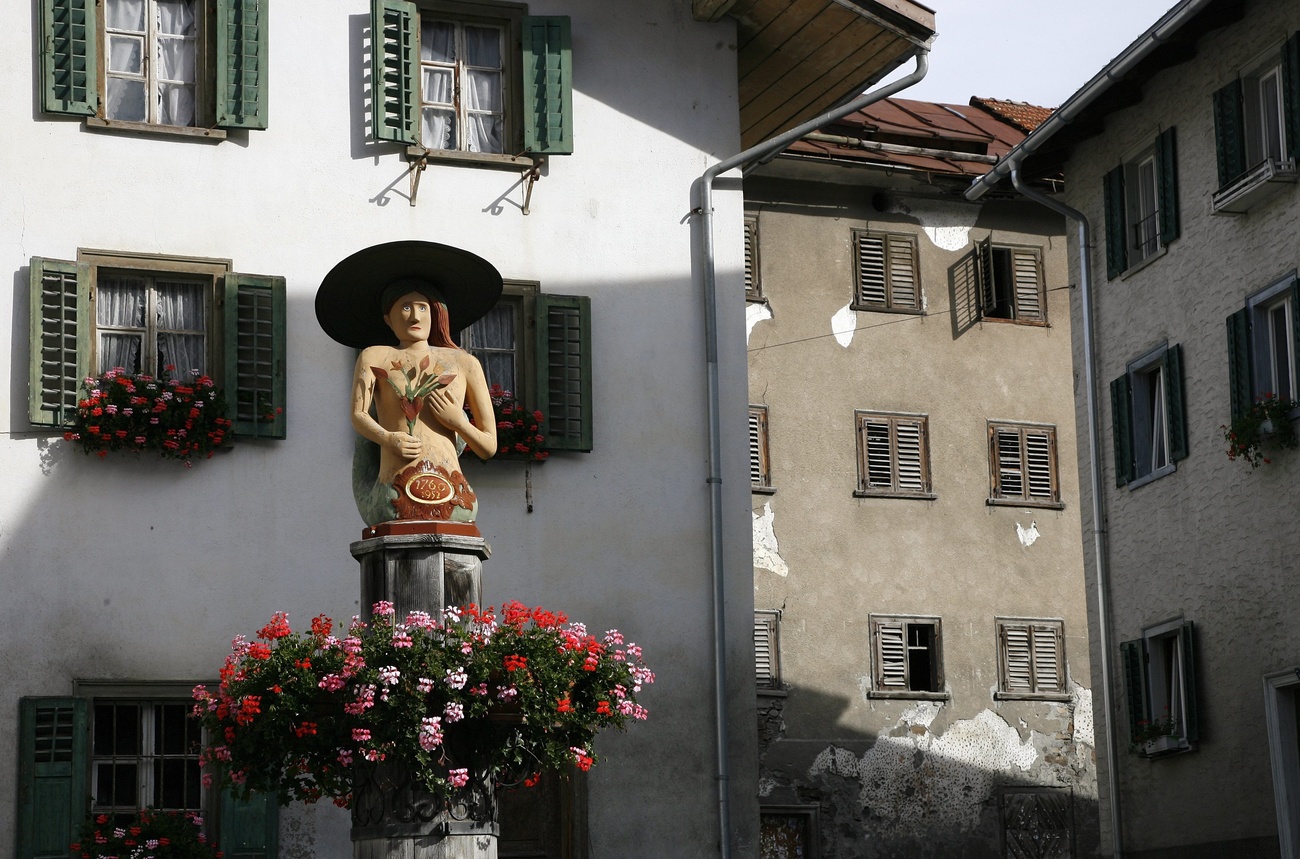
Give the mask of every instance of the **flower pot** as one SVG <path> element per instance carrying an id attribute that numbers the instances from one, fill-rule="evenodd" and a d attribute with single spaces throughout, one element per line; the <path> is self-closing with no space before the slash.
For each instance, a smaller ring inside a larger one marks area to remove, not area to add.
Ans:
<path id="1" fill-rule="evenodd" d="M 1174 736 L 1161 736 L 1143 743 L 1143 754 L 1150 756 L 1158 756 L 1181 750 L 1185 748 L 1182 738 Z"/>
<path id="2" fill-rule="evenodd" d="M 1259 426 L 1259 432 L 1261 436 L 1271 436 L 1275 433 L 1276 428 L 1272 419 L 1264 419 Z"/>

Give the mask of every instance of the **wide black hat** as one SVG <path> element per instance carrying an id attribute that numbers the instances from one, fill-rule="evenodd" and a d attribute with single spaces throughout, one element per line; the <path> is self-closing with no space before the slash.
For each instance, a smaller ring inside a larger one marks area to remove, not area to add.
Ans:
<path id="1" fill-rule="evenodd" d="M 382 292 L 392 283 L 403 279 L 427 282 L 448 307 L 450 328 L 454 334 L 482 317 L 497 303 L 503 288 L 502 276 L 492 264 L 477 255 L 455 247 L 426 241 L 408 240 L 374 245 L 352 254 L 334 266 L 324 279 L 316 294 L 315 307 L 318 321 L 325 333 L 337 342 L 356 348 L 378 345 L 396 345 L 398 340 L 382 318 L 387 309 L 380 307 Z"/>

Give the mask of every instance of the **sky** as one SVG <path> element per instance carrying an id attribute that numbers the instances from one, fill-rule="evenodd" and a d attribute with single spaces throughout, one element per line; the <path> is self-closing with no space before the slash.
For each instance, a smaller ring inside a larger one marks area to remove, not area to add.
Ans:
<path id="1" fill-rule="evenodd" d="M 935 10 L 938 35 L 933 43 L 927 77 L 898 97 L 965 105 L 973 95 L 1026 102 L 1046 107 L 1057 107 L 1172 7 L 1177 0 L 919 0 Z M 915 69 L 912 61 L 889 79 L 894 79 Z"/>

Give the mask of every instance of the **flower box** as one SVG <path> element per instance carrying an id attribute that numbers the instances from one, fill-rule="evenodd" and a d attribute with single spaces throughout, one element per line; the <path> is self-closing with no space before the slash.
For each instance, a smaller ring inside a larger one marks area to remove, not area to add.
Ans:
<path id="1" fill-rule="evenodd" d="M 1177 736 L 1160 736 L 1144 742 L 1142 746 L 1142 754 L 1148 757 L 1156 757 L 1184 750 L 1187 746 L 1184 740 Z"/>

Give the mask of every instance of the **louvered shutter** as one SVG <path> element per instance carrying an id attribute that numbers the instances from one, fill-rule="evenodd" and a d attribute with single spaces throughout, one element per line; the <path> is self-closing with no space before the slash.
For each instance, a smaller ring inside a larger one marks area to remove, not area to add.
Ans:
<path id="1" fill-rule="evenodd" d="M 268 0 L 219 0 L 216 7 L 216 125 L 226 128 L 266 129 L 268 124 L 267 103 Z"/>
<path id="2" fill-rule="evenodd" d="M 1055 472 L 1053 435 L 1050 431 L 1024 429 L 1023 433 L 1027 479 L 1027 499 L 1054 502 L 1058 499 L 1054 477 Z"/>
<path id="3" fill-rule="evenodd" d="M 403 0 L 372 0 L 371 19 L 371 127 L 373 140 L 398 142 L 413 145 L 419 143 L 417 117 L 418 97 L 417 80 L 418 64 L 417 47 L 418 11 L 414 3 Z"/>
<path id="4" fill-rule="evenodd" d="M 94 115 L 97 107 L 98 64 L 97 7 L 95 0 L 40 0 L 42 34 L 41 65 L 41 105 L 44 112 L 84 116 Z"/>
<path id="5" fill-rule="evenodd" d="M 87 702 L 77 698 L 22 698 L 20 702 L 17 859 L 68 859 L 68 845 L 73 842 L 87 811 Z"/>
<path id="6" fill-rule="evenodd" d="M 865 488 L 876 488 L 889 489 L 894 487 L 890 426 L 888 419 L 864 421 L 861 427 L 862 443 L 865 454 Z"/>
<path id="7" fill-rule="evenodd" d="M 1290 37 L 1285 44 L 1282 56 L 1282 65 L 1285 133 L 1288 157 L 1294 160 L 1300 160 L 1300 31 Z"/>
<path id="8" fill-rule="evenodd" d="M 876 675 L 877 688 L 882 691 L 904 691 L 908 689 L 906 652 L 905 623 L 878 620 L 875 625 L 877 670 Z"/>
<path id="9" fill-rule="evenodd" d="M 926 491 L 926 484 L 923 459 L 924 429 L 920 422 L 907 420 L 895 420 L 897 459 L 897 487 L 899 491 L 913 493 L 922 493 Z"/>
<path id="10" fill-rule="evenodd" d="M 779 662 L 777 629 L 778 619 L 775 614 L 768 612 L 756 612 L 754 616 L 754 645 L 756 681 L 758 688 L 780 688 Z"/>
<path id="11" fill-rule="evenodd" d="M 1008 428 L 997 428 L 994 432 L 994 454 L 997 470 L 997 479 L 996 496 L 1003 498 L 1023 498 L 1025 494 L 1024 464 L 1022 460 L 1021 434 L 1016 430 Z"/>
<path id="12" fill-rule="evenodd" d="M 525 16 L 522 20 L 522 53 L 524 108 L 524 148 L 526 152 L 542 154 L 569 154 L 573 153 L 572 74 L 571 26 L 569 16 Z"/>
<path id="13" fill-rule="evenodd" d="M 283 439 L 287 435 L 286 396 L 286 359 L 285 278 L 237 274 L 226 274 L 223 303 L 225 377 L 224 386 L 236 435 Z"/>
<path id="14" fill-rule="evenodd" d="M 744 226 L 744 278 L 746 299 L 757 300 L 762 298 L 761 284 L 759 278 L 759 264 L 758 227 L 756 219 L 746 218 Z"/>
<path id="15" fill-rule="evenodd" d="M 1300 324 L 1295 324 L 1294 320 L 1300 320 L 1300 280 L 1296 280 L 1290 290 L 1290 297 L 1293 322 L 1292 326 L 1293 342 L 1292 346 L 1293 378 L 1300 378 Z"/>
<path id="16" fill-rule="evenodd" d="M 278 839 L 278 805 L 274 794 L 254 793 L 246 800 L 235 799 L 228 791 L 222 791 L 220 803 L 220 832 L 218 843 L 226 859 L 275 859 Z"/>
<path id="17" fill-rule="evenodd" d="M 1175 344 L 1167 349 L 1162 358 L 1162 370 L 1165 388 L 1165 401 L 1170 457 L 1175 461 L 1186 458 L 1188 454 L 1188 440 L 1186 410 L 1181 355 L 1181 345 Z"/>
<path id="18" fill-rule="evenodd" d="M 1064 691 L 1064 677 L 1061 642 L 1061 631 L 1060 627 L 1035 624 L 1030 627 L 1031 643 L 1033 654 L 1033 674 L 1034 693 L 1058 693 Z"/>
<path id="19" fill-rule="evenodd" d="M 977 257 L 977 250 L 973 249 L 956 263 L 951 270 L 955 316 L 958 336 L 968 330 L 981 320 L 979 268 Z"/>
<path id="20" fill-rule="evenodd" d="M 990 314 L 996 306 L 996 289 L 991 238 L 976 242 L 976 252 L 979 287 L 979 299 L 981 316 Z"/>
<path id="21" fill-rule="evenodd" d="M 1127 267 L 1127 229 L 1126 204 L 1124 186 L 1124 171 L 1122 165 L 1110 171 L 1104 176 L 1103 189 L 1106 245 L 1107 279 L 1113 279 L 1122 273 Z"/>
<path id="22" fill-rule="evenodd" d="M 32 257 L 29 269 L 29 421 L 34 426 L 68 426 L 75 416 L 81 383 L 90 373 L 89 359 L 91 340 L 90 277 L 88 264 Z"/>
<path id="23" fill-rule="evenodd" d="M 1162 245 L 1167 245 L 1178 237 L 1180 232 L 1180 213 L 1178 199 L 1175 129 L 1171 127 L 1165 130 L 1158 136 L 1155 149 L 1155 159 L 1159 221 L 1159 237 Z"/>
<path id="24" fill-rule="evenodd" d="M 1036 251 L 1029 249 L 1011 249 L 1014 286 L 1015 308 L 1015 316 L 1017 320 L 1025 322 L 1042 322 L 1046 320 L 1046 304 L 1045 287 L 1039 255 Z"/>
<path id="25" fill-rule="evenodd" d="M 1130 731 L 1130 737 L 1135 735 L 1140 723 L 1148 719 L 1147 710 L 1145 671 L 1145 649 L 1142 640 L 1133 640 L 1120 643 L 1120 653 L 1124 686 L 1126 693 Z"/>
<path id="26" fill-rule="evenodd" d="M 856 304 L 880 307 L 888 307 L 888 283 L 885 248 L 885 237 L 876 235 L 858 234 L 856 252 L 858 291 Z"/>
<path id="27" fill-rule="evenodd" d="M 544 432 L 549 450 L 591 451 L 593 445 L 590 298 L 582 296 L 539 295 L 535 303 L 536 321 L 535 329 L 538 402 L 544 414 Z"/>
<path id="28" fill-rule="evenodd" d="M 1033 652 L 1031 642 L 1030 628 L 1026 625 L 1012 624 L 1003 624 L 1001 628 L 1003 643 L 1003 663 L 1004 691 L 1008 693 L 1030 693 L 1034 691 L 1033 672 Z"/>
<path id="29" fill-rule="evenodd" d="M 1250 318 L 1248 309 L 1243 308 L 1230 315 L 1227 319 L 1228 357 L 1231 418 L 1235 420 L 1243 415 L 1253 404 L 1251 374 L 1251 358 L 1249 340 Z"/>
<path id="30" fill-rule="evenodd" d="M 1113 445 L 1115 461 L 1116 485 L 1121 488 L 1134 479 L 1135 473 L 1132 443 L 1131 394 L 1130 380 L 1126 374 L 1112 381 L 1110 386 L 1111 394 Z"/>
<path id="31" fill-rule="evenodd" d="M 1188 621 L 1181 625 L 1179 640 L 1181 650 L 1184 696 L 1184 722 L 1182 729 L 1184 738 L 1191 742 L 1199 738 L 1199 723 L 1197 701 L 1196 664 L 1196 653 L 1193 622 Z"/>
<path id="32" fill-rule="evenodd" d="M 1215 125 L 1216 163 L 1220 189 L 1228 186 L 1246 171 L 1244 104 L 1243 86 L 1240 80 L 1234 80 L 1213 94 L 1213 112 Z"/>
<path id="33" fill-rule="evenodd" d="M 771 483 L 768 449 L 768 412 L 766 406 L 750 405 L 748 416 L 749 462 L 752 488 L 768 488 Z"/>
<path id="34" fill-rule="evenodd" d="M 917 253 L 915 244 L 906 237 L 890 235 L 886 241 L 890 292 L 889 303 L 892 308 L 921 310 L 920 291 L 917 273 Z"/>

